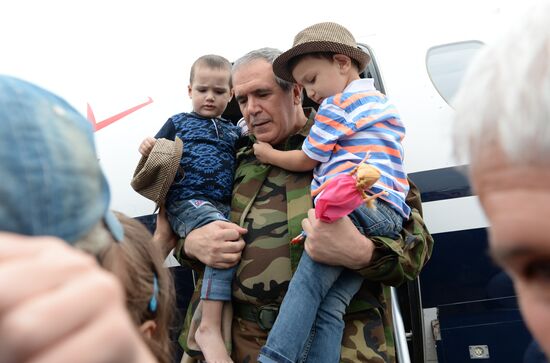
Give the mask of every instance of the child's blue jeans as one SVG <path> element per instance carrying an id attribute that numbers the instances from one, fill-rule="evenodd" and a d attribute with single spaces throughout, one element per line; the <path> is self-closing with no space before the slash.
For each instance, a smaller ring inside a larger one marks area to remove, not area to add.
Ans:
<path id="1" fill-rule="evenodd" d="M 167 216 L 172 228 L 181 238 L 185 238 L 189 233 L 195 229 L 217 220 L 228 221 L 229 207 L 222 204 L 214 204 L 208 201 L 192 199 L 171 204 L 167 206 Z M 236 267 L 225 269 L 218 269 L 206 266 L 203 279 L 203 283 L 201 291 L 201 299 L 227 301 L 231 301 L 231 286 Z"/>
<path id="2" fill-rule="evenodd" d="M 292 363 L 297 362 L 339 362 L 344 325 L 343 316 L 352 298 L 361 286 L 363 279 L 358 273 L 340 266 L 331 266 L 313 261 L 304 251 L 295 273 L 292 278 L 273 327 L 269 333 L 266 345 L 262 347 L 258 361 L 263 363 L 272 362 Z M 363 205 L 348 215 L 360 231 L 367 235 L 396 237 L 402 229 L 403 217 L 382 201 L 375 201 L 377 209 L 370 209 Z"/>

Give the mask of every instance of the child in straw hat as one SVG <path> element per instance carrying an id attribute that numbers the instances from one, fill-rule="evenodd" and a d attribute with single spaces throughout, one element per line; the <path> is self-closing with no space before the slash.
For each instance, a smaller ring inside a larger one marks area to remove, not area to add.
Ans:
<path id="1" fill-rule="evenodd" d="M 260 161 L 293 171 L 313 170 L 312 193 L 315 198 L 316 217 L 328 223 L 348 214 L 357 227 L 367 235 L 395 237 L 399 234 L 404 219 L 408 219 L 410 208 L 404 203 L 409 187 L 402 163 L 402 141 L 405 130 L 396 109 L 386 96 L 375 89 L 373 79 L 361 79 L 360 74 L 366 67 L 370 59 L 369 55 L 358 48 L 353 35 L 341 25 L 334 23 L 319 23 L 306 28 L 295 37 L 293 47 L 274 60 L 273 69 L 278 77 L 302 85 L 311 99 L 320 105 L 312 128 L 301 150 L 289 151 L 276 150 L 266 143 L 254 144 L 254 153 Z M 339 266 L 329 266 L 315 262 L 304 252 L 296 272 L 292 278 L 278 316 L 259 357 L 259 362 L 295 362 L 299 360 L 318 362 L 338 362 L 344 325 L 343 316 L 352 298 L 359 289 L 364 279 L 357 273 Z M 355 174 L 365 159 L 381 177 L 367 190 Z M 354 194 L 371 200 L 373 196 L 381 196 L 374 203 L 374 208 L 367 208 L 361 197 L 357 198 Z"/>

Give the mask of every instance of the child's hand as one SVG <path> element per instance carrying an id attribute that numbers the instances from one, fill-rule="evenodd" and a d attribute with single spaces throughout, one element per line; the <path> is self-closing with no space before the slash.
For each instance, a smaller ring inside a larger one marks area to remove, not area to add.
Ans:
<path id="1" fill-rule="evenodd" d="M 273 147 L 268 143 L 259 141 L 253 145 L 254 154 L 259 161 L 265 164 L 270 163 L 270 159 L 269 157 L 272 152 L 273 152 Z"/>
<path id="2" fill-rule="evenodd" d="M 143 156 L 147 157 L 150 153 L 156 142 L 156 138 L 148 137 L 144 139 L 139 147 L 139 151 Z"/>

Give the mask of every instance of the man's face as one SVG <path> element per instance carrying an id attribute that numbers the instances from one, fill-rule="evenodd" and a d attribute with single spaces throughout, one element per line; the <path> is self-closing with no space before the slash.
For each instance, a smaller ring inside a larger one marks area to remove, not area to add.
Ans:
<path id="1" fill-rule="evenodd" d="M 490 251 L 495 261 L 503 267 L 513 280 L 522 314 L 528 327 L 546 354 L 550 358 L 550 231 L 545 228 L 549 225 L 550 207 L 550 169 L 542 166 L 510 165 L 500 151 L 492 147 L 481 155 L 477 164 L 472 167 L 472 180 L 486 214 L 490 222 Z"/>
<path id="2" fill-rule="evenodd" d="M 257 140 L 275 145 L 279 144 L 299 129 L 296 110 L 296 106 L 300 107 L 299 87 L 295 86 L 291 92 L 285 92 L 276 82 L 271 63 L 261 59 L 258 59 L 240 67 L 233 74 L 233 88 L 236 100 L 245 119 L 250 133 L 254 134 Z"/>
<path id="3" fill-rule="evenodd" d="M 293 69 L 292 74 L 297 83 L 301 84 L 306 90 L 308 97 L 318 104 L 322 103 L 324 99 L 339 93 L 343 92 L 348 82 L 346 75 L 342 73 L 339 63 L 335 60 L 329 60 L 325 58 L 319 58 L 308 55 L 300 59 Z"/>
<path id="4" fill-rule="evenodd" d="M 188 88 L 189 97 L 192 99 L 193 111 L 204 117 L 212 118 L 218 117 L 222 114 L 230 100 L 232 95 L 229 85 L 230 77 L 230 72 L 228 69 L 214 68 L 199 64 L 196 66 L 194 78 L 192 83 Z"/>

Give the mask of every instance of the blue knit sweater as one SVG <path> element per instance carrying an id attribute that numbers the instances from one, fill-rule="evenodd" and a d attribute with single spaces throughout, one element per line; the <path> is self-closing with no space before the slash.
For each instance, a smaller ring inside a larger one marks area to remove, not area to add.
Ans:
<path id="1" fill-rule="evenodd" d="M 235 143 L 240 135 L 240 129 L 229 121 L 222 118 L 205 118 L 193 112 L 191 113 L 181 113 L 170 117 L 154 138 L 164 138 L 172 140 L 177 136 L 183 141 L 183 153 L 180 163 L 184 173 L 178 173 L 166 197 L 167 206 L 187 199 L 201 199 L 215 203 L 230 204 L 235 164 Z"/>

